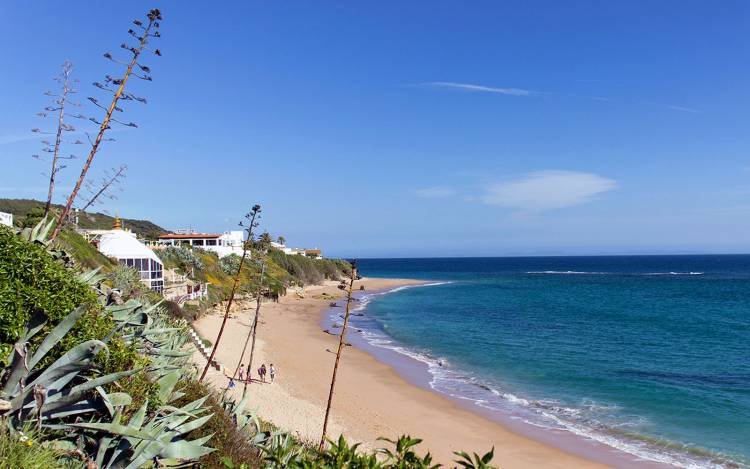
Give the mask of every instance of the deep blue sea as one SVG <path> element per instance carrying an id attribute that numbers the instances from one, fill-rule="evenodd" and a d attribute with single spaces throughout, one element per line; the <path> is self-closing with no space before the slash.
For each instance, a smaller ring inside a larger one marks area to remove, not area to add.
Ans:
<path id="1" fill-rule="evenodd" d="M 433 285 L 401 289 L 384 295 L 366 295 L 361 302 L 365 316 L 354 318 L 354 323 L 373 345 L 391 348 L 428 364 L 432 388 L 454 397 L 468 399 L 486 412 L 505 412 L 541 427 L 563 429 L 622 449 L 638 456 L 684 467 L 723 467 L 738 463 L 741 468 L 750 463 L 750 255 L 707 255 L 703 256 L 640 256 L 424 259 L 365 259 L 359 263 L 362 276 L 428 279 Z"/>

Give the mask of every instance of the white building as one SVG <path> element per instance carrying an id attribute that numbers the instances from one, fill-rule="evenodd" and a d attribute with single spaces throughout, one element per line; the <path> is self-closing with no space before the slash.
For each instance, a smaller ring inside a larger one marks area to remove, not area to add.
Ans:
<path id="1" fill-rule="evenodd" d="M 223 257 L 232 254 L 242 255 L 244 239 L 244 231 L 228 231 L 222 234 L 198 233 L 186 230 L 178 230 L 176 233 L 161 235 L 158 240 L 158 245 L 167 246 L 179 246 L 184 245 L 203 249 L 216 252 L 219 257 Z"/>
<path id="2" fill-rule="evenodd" d="M 314 249 L 294 248 L 290 248 L 281 243 L 275 242 L 271 242 L 271 247 L 281 251 L 288 255 L 299 255 L 309 257 L 316 259 L 321 259 L 323 258 L 321 250 L 316 248 Z"/>
<path id="3" fill-rule="evenodd" d="M 276 242 L 271 241 L 271 247 L 281 251 L 284 253 L 289 255 L 294 254 L 294 250 L 293 249 L 288 247 L 283 244 Z"/>
<path id="4" fill-rule="evenodd" d="M 163 270 L 163 264 L 156 254 L 144 244 L 137 239 L 134 233 L 122 229 L 117 218 L 113 229 L 99 234 L 98 239 L 98 250 L 106 256 L 116 258 L 120 264 L 139 270 L 141 281 L 151 289 L 161 293 L 164 287 Z"/>
<path id="5" fill-rule="evenodd" d="M 0 224 L 12 227 L 13 225 L 13 215 L 9 213 L 4 212 L 0 212 Z"/>

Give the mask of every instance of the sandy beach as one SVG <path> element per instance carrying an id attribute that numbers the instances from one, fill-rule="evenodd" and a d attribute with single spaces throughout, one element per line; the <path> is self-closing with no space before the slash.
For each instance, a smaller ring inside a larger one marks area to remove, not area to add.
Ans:
<path id="1" fill-rule="evenodd" d="M 337 437 L 340 433 L 371 448 L 381 446 L 375 439 L 381 435 L 392 439 L 405 433 L 423 439 L 421 450 L 431 452 L 439 463 L 449 464 L 454 460 L 453 451 L 462 450 L 484 453 L 495 446 L 495 465 L 504 468 L 589 468 L 605 466 L 522 435 L 476 413 L 447 398 L 409 383 L 392 369 L 365 352 L 354 347 L 345 347 L 340 365 L 329 427 L 329 437 Z M 325 406 L 338 338 L 321 331 L 321 319 L 330 302 L 323 294 L 341 295 L 334 281 L 324 285 L 305 288 L 304 298 L 291 291 L 277 303 L 267 302 L 262 305 L 253 369 L 272 362 L 278 371 L 275 384 L 250 384 L 248 391 L 250 395 L 249 410 L 308 441 L 317 442 L 320 436 Z M 229 319 L 217 357 L 221 364 L 232 370 L 236 367 L 252 318 L 253 311 L 245 311 Z M 221 315 L 208 315 L 195 322 L 194 327 L 201 336 L 214 340 L 221 322 Z M 355 283 L 355 289 L 363 285 L 368 291 L 386 289 L 419 282 L 407 280 L 379 279 L 364 279 Z M 208 377 L 217 388 L 226 386 L 227 380 L 222 373 L 212 369 Z M 203 366 L 206 360 L 196 351 L 194 358 L 196 365 Z M 232 392 L 241 396 L 243 387 L 240 383 Z"/>

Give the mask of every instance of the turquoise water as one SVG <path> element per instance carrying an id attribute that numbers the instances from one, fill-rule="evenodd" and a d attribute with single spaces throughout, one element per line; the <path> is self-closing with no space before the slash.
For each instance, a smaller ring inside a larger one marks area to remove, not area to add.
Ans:
<path id="1" fill-rule="evenodd" d="M 541 427 L 561 428 L 614 446 L 645 458 L 686 467 L 717 467 L 750 461 L 750 256 L 625 256 L 617 257 L 494 258 L 361 260 L 360 269 L 364 276 L 428 279 L 435 285 L 404 289 L 384 295 L 366 295 L 360 303 L 366 316 L 354 318 L 354 323 L 374 345 L 392 348 L 428 364 L 434 390 L 472 401 L 486 412 L 504 412 Z"/>

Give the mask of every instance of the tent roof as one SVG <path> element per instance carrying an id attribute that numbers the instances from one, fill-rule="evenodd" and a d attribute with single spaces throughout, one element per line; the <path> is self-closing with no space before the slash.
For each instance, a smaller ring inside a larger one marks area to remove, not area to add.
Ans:
<path id="1" fill-rule="evenodd" d="M 108 256 L 120 259 L 127 258 L 149 258 L 163 265 L 163 263 L 154 252 L 145 245 L 136 239 L 136 235 L 131 232 L 122 230 L 111 230 L 101 235 L 99 243 L 99 251 Z"/>

